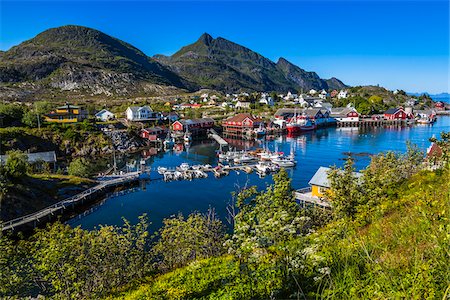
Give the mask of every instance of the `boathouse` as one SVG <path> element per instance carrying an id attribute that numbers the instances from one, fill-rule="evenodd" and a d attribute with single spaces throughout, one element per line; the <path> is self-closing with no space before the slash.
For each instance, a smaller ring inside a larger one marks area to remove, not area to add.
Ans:
<path id="1" fill-rule="evenodd" d="M 391 108 L 384 112 L 384 118 L 388 120 L 404 120 L 407 118 L 407 114 L 402 107 L 398 107 L 400 108 Z"/>
<path id="2" fill-rule="evenodd" d="M 317 205 L 323 207 L 331 207 L 331 203 L 325 199 L 326 192 L 331 186 L 328 176 L 328 174 L 331 169 L 327 167 L 320 167 L 316 172 L 309 182 L 309 187 L 297 190 L 296 190 L 295 194 L 296 198 L 300 203 L 301 205 L 305 206 L 305 204 L 310 205 Z M 364 174 L 357 172 L 353 172 L 354 176 L 357 178 L 361 178 Z"/>
<path id="3" fill-rule="evenodd" d="M 157 140 L 166 134 L 166 130 L 163 128 L 158 126 L 156 127 L 142 129 L 139 136 L 150 141 L 155 141 Z"/>
<path id="4" fill-rule="evenodd" d="M 331 109 L 330 117 L 334 118 L 337 122 L 358 122 L 360 116 L 356 109 L 351 107 L 337 107 Z"/>
<path id="5" fill-rule="evenodd" d="M 249 131 L 252 131 L 259 126 L 262 120 L 256 118 L 248 113 L 240 113 L 223 121 L 222 124 L 224 132 L 232 134 L 240 134 L 245 133 Z"/>
<path id="6" fill-rule="evenodd" d="M 188 131 L 192 133 L 193 135 L 197 135 L 206 133 L 207 129 L 213 128 L 214 126 L 214 120 L 210 118 L 198 118 L 200 119 L 195 119 L 179 120 L 174 122 L 172 126 L 173 131 L 183 132 Z"/>

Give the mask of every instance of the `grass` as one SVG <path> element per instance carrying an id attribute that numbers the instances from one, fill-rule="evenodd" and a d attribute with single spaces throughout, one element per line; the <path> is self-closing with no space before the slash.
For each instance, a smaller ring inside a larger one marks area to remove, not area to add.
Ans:
<path id="1" fill-rule="evenodd" d="M 417 174 L 398 188 L 398 196 L 392 196 L 379 206 L 380 213 L 370 224 L 360 223 L 357 218 L 350 220 L 337 219 L 308 237 L 306 245 L 313 250 L 306 258 L 303 267 L 291 271 L 296 276 L 304 294 L 312 298 L 348 299 L 446 299 L 449 293 L 450 279 L 448 268 L 450 261 L 450 238 L 448 234 L 450 221 L 450 194 L 449 171 L 435 172 L 424 171 Z M 270 298 L 272 292 L 283 289 L 292 295 L 296 292 L 296 283 L 281 274 L 277 266 L 280 256 L 268 256 L 255 265 L 252 273 L 242 272 L 242 267 L 237 258 L 230 255 L 195 262 L 188 266 L 150 279 L 141 285 L 111 296 L 107 299 L 252 299 Z M 292 259 L 307 249 L 295 240 L 291 242 L 295 250 Z M 262 289 L 259 283 L 268 287 Z M 330 273 L 323 273 L 326 268 Z M 303 257 L 302 253 L 297 259 Z"/>
<path id="2" fill-rule="evenodd" d="M 54 174 L 33 174 L 28 176 L 30 176 L 30 177 L 41 180 L 57 180 L 58 182 L 57 184 L 59 188 L 69 186 L 85 184 L 92 184 L 96 181 L 91 180 L 91 179 L 74 176 L 70 175 Z"/>

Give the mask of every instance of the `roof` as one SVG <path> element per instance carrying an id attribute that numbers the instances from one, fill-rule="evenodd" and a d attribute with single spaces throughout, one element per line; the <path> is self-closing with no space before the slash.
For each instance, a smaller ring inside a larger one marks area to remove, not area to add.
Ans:
<path id="1" fill-rule="evenodd" d="M 50 151 L 46 152 L 42 152 L 30 153 L 26 153 L 27 157 L 28 157 L 28 161 L 32 163 L 38 161 L 42 161 L 52 163 L 56 162 L 56 155 L 55 151 Z M 0 161 L 6 161 L 8 157 L 8 155 L 0 155 Z"/>
<path id="2" fill-rule="evenodd" d="M 312 185 L 329 188 L 331 186 L 329 181 L 328 178 L 328 173 L 331 169 L 327 167 L 320 167 L 316 172 L 309 182 L 310 185 Z M 363 176 L 363 174 L 358 172 L 353 172 L 353 173 L 355 177 L 359 178 Z"/>
<path id="3" fill-rule="evenodd" d="M 146 109 L 150 111 L 154 111 L 148 106 L 141 106 L 143 107 L 137 106 L 132 106 L 128 107 L 133 113 L 134 114 L 138 112 L 140 110 L 145 108 Z"/>
<path id="4" fill-rule="evenodd" d="M 162 131 L 166 131 L 166 129 L 158 126 L 154 127 L 141 129 L 143 130 L 141 131 L 145 131 L 149 133 Z"/>
<path id="5" fill-rule="evenodd" d="M 391 108 L 387 110 L 383 113 L 388 114 L 394 114 L 398 112 L 401 108 Z"/>
<path id="6" fill-rule="evenodd" d="M 186 124 L 191 124 L 206 123 L 206 122 L 210 123 L 210 122 L 214 123 L 214 120 L 210 118 L 200 118 L 198 119 L 191 119 L 179 120 L 178 122 L 182 123 L 183 125 Z"/>
<path id="7" fill-rule="evenodd" d="M 357 111 L 353 108 L 345 107 L 340 107 L 336 108 L 332 108 L 331 111 L 330 116 L 348 116 L 346 115 L 352 112 L 356 112 Z"/>
<path id="8" fill-rule="evenodd" d="M 241 113 L 239 114 L 238 114 L 225 120 L 227 122 L 241 122 L 248 118 L 253 121 L 257 120 L 249 113 Z"/>
<path id="9" fill-rule="evenodd" d="M 322 113 L 320 108 L 311 108 L 309 109 L 305 109 L 301 111 L 301 113 L 307 116 L 316 116 L 319 112 Z"/>
<path id="10" fill-rule="evenodd" d="M 66 108 L 74 109 L 78 109 L 81 107 L 79 106 L 73 105 L 68 104 L 61 106 L 57 107 L 57 109 L 68 109 Z"/>
<path id="11" fill-rule="evenodd" d="M 108 110 L 104 109 L 103 109 L 99 111 L 94 115 L 97 116 L 98 116 L 104 113 L 107 113 L 114 114 Z"/>

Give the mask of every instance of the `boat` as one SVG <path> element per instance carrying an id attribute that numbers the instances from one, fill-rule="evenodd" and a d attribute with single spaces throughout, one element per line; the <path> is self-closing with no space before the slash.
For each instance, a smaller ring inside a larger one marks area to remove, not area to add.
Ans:
<path id="1" fill-rule="evenodd" d="M 267 174 L 270 172 L 270 167 L 266 164 L 262 163 L 258 163 L 255 167 L 258 173 Z"/>
<path id="2" fill-rule="evenodd" d="M 434 122 L 428 118 L 419 118 L 421 119 L 417 119 L 416 122 L 419 124 L 431 124 Z"/>
<path id="3" fill-rule="evenodd" d="M 280 158 L 272 160 L 272 162 L 280 167 L 293 167 L 296 165 L 296 161 L 293 158 L 289 157 L 280 157 Z"/>
<path id="4" fill-rule="evenodd" d="M 240 156 L 234 158 L 234 162 L 237 163 L 248 163 L 253 162 L 257 159 L 256 158 L 247 154 L 244 154 Z"/>
<path id="5" fill-rule="evenodd" d="M 162 175 L 168 171 L 168 168 L 159 166 L 157 169 L 157 172 L 161 175 Z"/>
<path id="6" fill-rule="evenodd" d="M 286 127 L 288 134 L 292 134 L 299 133 L 303 131 L 310 131 L 316 129 L 316 125 L 308 118 L 306 116 L 303 118 L 298 118 L 296 111 L 295 111 L 294 115 L 291 119 L 286 125 Z"/>
<path id="7" fill-rule="evenodd" d="M 188 163 L 182 163 L 179 167 L 180 170 L 182 171 L 186 171 L 190 169 L 190 167 Z"/>
<path id="8" fill-rule="evenodd" d="M 175 144 L 175 140 L 172 135 L 171 129 L 171 125 L 170 118 L 169 119 L 169 129 L 167 134 L 163 142 L 163 145 L 166 150 L 168 149 L 172 149 Z"/>
<path id="9" fill-rule="evenodd" d="M 188 143 L 192 141 L 192 135 L 188 130 L 186 127 L 186 132 L 184 134 L 183 139 L 185 143 Z"/>
<path id="10" fill-rule="evenodd" d="M 259 126 L 255 131 L 255 133 L 256 135 L 261 137 L 262 136 L 266 135 L 266 129 L 264 128 L 264 124 L 261 122 Z"/>

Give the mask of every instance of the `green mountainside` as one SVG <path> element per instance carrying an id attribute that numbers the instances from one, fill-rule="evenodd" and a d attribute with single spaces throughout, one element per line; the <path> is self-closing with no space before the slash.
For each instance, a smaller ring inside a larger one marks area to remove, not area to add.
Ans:
<path id="1" fill-rule="evenodd" d="M 185 88 L 181 78 L 131 45 L 96 30 L 84 27 L 70 25 L 46 30 L 35 37 L 16 46 L 5 52 L 0 58 L 0 81 L 4 83 L 27 83 L 31 82 L 43 88 L 49 89 L 54 88 L 64 90 L 82 90 L 87 93 L 94 94 L 128 94 L 140 91 L 150 91 L 156 86 L 174 86 L 180 88 Z"/>
<path id="2" fill-rule="evenodd" d="M 258 91 L 296 91 L 302 89 L 307 90 L 312 88 L 317 89 L 342 88 L 346 86 L 338 79 L 323 80 L 315 72 L 308 72 L 294 65 L 283 58 L 276 63 L 249 49 L 220 37 L 215 39 L 205 32 L 195 43 L 184 47 L 170 57 L 158 55 L 153 57 L 170 68 L 175 72 L 189 81 L 197 83 L 202 88 L 211 88 L 230 92 L 244 89 Z"/>
<path id="3" fill-rule="evenodd" d="M 47 30 L 5 52 L 0 52 L 0 97 L 20 99 L 36 97 L 44 98 L 57 97 L 62 94 L 82 97 L 99 95 L 120 96 L 163 95 L 185 91 L 192 92 L 204 88 L 226 92 L 249 91 L 273 91 L 282 92 L 315 89 L 338 89 L 346 86 L 336 78 L 327 80 L 321 79 L 316 73 L 303 70 L 282 58 L 276 63 L 249 49 L 220 37 L 215 39 L 205 32 L 194 44 L 185 46 L 171 56 L 156 55 L 152 58 L 147 56 L 140 50 L 127 43 L 96 30 L 80 26 L 69 25 Z"/>

